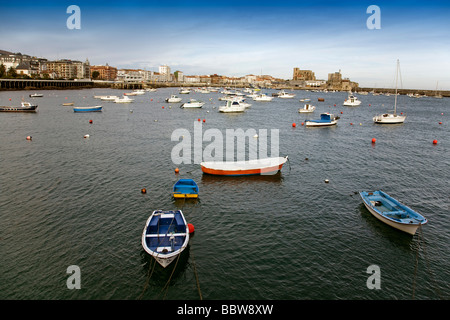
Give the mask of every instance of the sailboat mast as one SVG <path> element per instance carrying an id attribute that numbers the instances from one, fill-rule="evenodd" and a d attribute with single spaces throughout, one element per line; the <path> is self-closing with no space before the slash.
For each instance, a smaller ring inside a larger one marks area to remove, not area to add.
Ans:
<path id="1" fill-rule="evenodd" d="M 397 99 L 397 95 L 398 79 L 399 64 L 399 60 L 397 58 L 397 64 L 396 81 L 395 98 L 394 111 L 394 115 L 396 115 L 396 111 Z"/>

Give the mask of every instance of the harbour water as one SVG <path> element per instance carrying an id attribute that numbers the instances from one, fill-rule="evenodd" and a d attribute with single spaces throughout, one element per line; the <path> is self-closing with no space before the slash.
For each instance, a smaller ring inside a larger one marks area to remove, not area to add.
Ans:
<path id="1" fill-rule="evenodd" d="M 179 90 L 166 88 L 135 97 L 134 104 L 118 104 L 96 100 L 93 95 L 122 95 L 124 90 L 100 89 L 41 91 L 45 97 L 32 99 L 39 105 L 37 114 L 0 113 L 0 258 L 0 299 L 52 299 L 198 300 L 200 291 L 204 300 L 326 300 L 412 299 L 448 299 L 450 295 L 449 203 L 450 157 L 450 99 L 399 97 L 397 111 L 407 113 L 406 123 L 399 125 L 377 125 L 372 122 L 372 116 L 392 109 L 395 96 L 358 96 L 362 103 L 358 108 L 341 106 L 348 94 L 297 91 L 294 99 L 274 99 L 271 103 L 248 101 L 253 105 L 242 114 L 224 114 L 217 111 L 220 93 L 179 95 L 186 101 L 193 97 L 206 102 L 202 109 L 181 109 L 179 104 L 168 104 L 163 100 Z M 247 177 L 220 177 L 203 175 L 198 164 L 173 164 L 170 151 L 178 143 L 170 141 L 173 131 L 182 127 L 192 132 L 197 119 L 204 119 L 203 129 L 278 129 L 280 156 L 289 155 L 289 160 L 278 175 Z M 179 261 L 164 269 L 154 263 L 141 247 L 141 234 L 147 218 L 154 209 L 182 209 L 188 222 L 195 226 L 195 234 Z M 421 240 L 387 226 L 372 216 L 364 207 L 357 192 L 382 189 L 425 216 L 429 222 L 423 227 Z M 171 195 L 173 185 L 179 178 L 193 178 L 198 184 L 201 192 L 198 200 L 174 200 Z M 330 111 L 341 117 L 336 127 L 308 128 L 300 124 L 307 118 L 317 119 L 320 113 Z M 19 104 L 22 98 L 29 102 L 31 91 L 0 92 L 0 105 Z M 81 289 L 67 289 L 67 267 L 77 265 L 81 273 Z M 72 101 L 78 106 L 103 104 L 103 112 L 78 114 L 69 106 L 61 105 Z M 374 264 L 380 269 L 380 289 L 368 289 L 369 269 Z M 297 113 L 303 105 L 299 98 L 310 98 L 317 111 L 309 115 Z M 274 90 L 264 90 L 269 96 Z"/>

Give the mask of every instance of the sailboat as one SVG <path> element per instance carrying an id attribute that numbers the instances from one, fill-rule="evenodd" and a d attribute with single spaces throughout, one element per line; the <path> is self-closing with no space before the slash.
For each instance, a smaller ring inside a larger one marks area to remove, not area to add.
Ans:
<path id="1" fill-rule="evenodd" d="M 436 93 L 434 97 L 435 98 L 441 99 L 444 97 L 440 94 L 438 94 L 438 83 L 437 81 L 436 89 Z"/>
<path id="2" fill-rule="evenodd" d="M 383 124 L 395 124 L 402 123 L 406 120 L 406 115 L 398 115 L 396 112 L 397 101 L 398 93 L 397 95 L 398 84 L 399 64 L 399 60 L 397 60 L 397 66 L 396 81 L 395 96 L 395 100 L 393 113 L 386 113 L 373 117 L 373 121 L 376 123 Z"/>

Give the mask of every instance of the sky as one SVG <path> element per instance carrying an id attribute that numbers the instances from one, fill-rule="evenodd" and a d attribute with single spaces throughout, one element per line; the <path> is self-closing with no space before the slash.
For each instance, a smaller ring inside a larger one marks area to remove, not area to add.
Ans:
<path id="1" fill-rule="evenodd" d="M 0 1 L 0 49 L 52 59 L 90 60 L 91 65 L 108 65 L 120 68 L 137 68 L 154 71 L 161 65 L 168 65 L 172 72 L 179 70 L 186 75 L 218 74 L 228 76 L 236 76 L 268 74 L 278 78 L 292 79 L 294 67 L 313 71 L 317 79 L 327 80 L 329 74 L 341 70 L 342 76 L 358 83 L 361 87 L 390 88 L 395 87 L 396 61 L 400 61 L 401 81 L 398 88 L 413 89 L 450 90 L 450 0 L 408 1 L 362 1 L 240 0 L 217 1 L 213 0 L 141 1 L 91 1 L 81 0 L 59 1 Z M 66 11 L 71 4 L 80 7 L 80 29 L 69 29 L 66 22 L 73 14 Z M 369 29 L 366 22 L 374 17 L 372 11 L 366 12 L 370 4 L 379 6 L 379 29 Z"/>

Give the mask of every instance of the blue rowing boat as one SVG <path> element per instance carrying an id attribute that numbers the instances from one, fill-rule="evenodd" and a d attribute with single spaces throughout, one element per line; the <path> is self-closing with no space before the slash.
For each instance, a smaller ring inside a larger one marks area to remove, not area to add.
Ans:
<path id="1" fill-rule="evenodd" d="M 74 107 L 73 110 L 75 112 L 101 112 L 102 110 L 102 106 L 91 106 L 89 107 Z"/>
<path id="2" fill-rule="evenodd" d="M 189 233 L 189 229 L 183 214 L 181 210 L 169 211 L 155 210 L 148 219 L 142 234 L 142 245 L 145 251 L 156 259 L 156 260 L 162 267 L 166 267 L 181 254 L 182 251 L 187 247 L 190 238 Z"/>
<path id="3" fill-rule="evenodd" d="M 321 118 L 316 120 L 305 120 L 305 124 L 307 127 L 318 126 L 329 126 L 336 125 L 339 118 L 339 117 L 334 116 L 333 114 L 327 113 L 323 113 L 319 116 L 321 116 Z"/>
<path id="4" fill-rule="evenodd" d="M 380 190 L 379 191 L 369 192 L 361 191 L 360 195 L 366 207 L 371 213 L 374 216 L 381 221 L 397 229 L 408 233 L 414 235 L 419 226 L 427 223 L 427 219 L 420 214 L 395 199 L 384 192 Z"/>
<path id="5" fill-rule="evenodd" d="M 179 179 L 175 184 L 173 188 L 173 197 L 176 198 L 198 198 L 199 190 L 198 186 L 194 180 L 190 179 Z"/>

